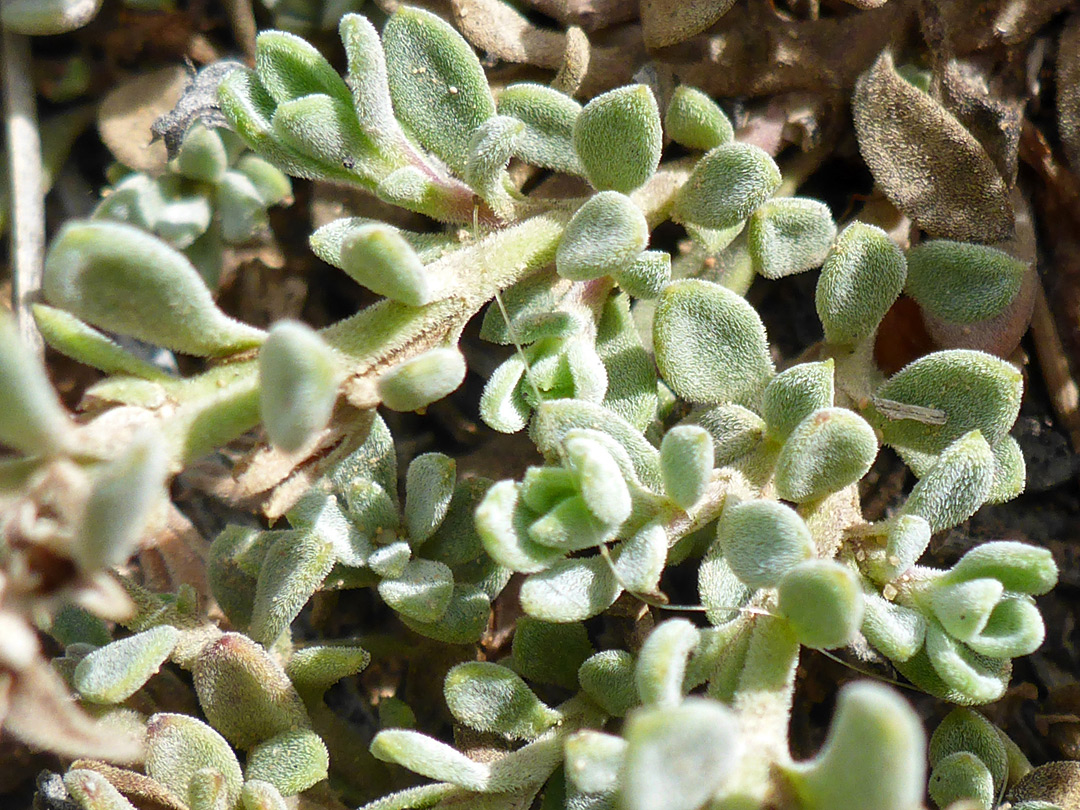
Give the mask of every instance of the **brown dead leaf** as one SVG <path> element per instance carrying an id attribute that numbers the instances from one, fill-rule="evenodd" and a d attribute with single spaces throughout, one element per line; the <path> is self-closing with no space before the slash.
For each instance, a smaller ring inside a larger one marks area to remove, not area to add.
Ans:
<path id="1" fill-rule="evenodd" d="M 100 774 L 122 794 L 142 810 L 187 810 L 186 806 L 169 791 L 151 777 L 123 768 L 116 767 L 95 759 L 78 759 L 71 764 L 70 768 L 92 770 Z"/>
<path id="2" fill-rule="evenodd" d="M 1054 16 L 1071 4 L 1074 0 L 951 0 L 945 3 L 938 0 L 921 0 L 919 14 L 924 36 L 933 49 L 944 55 L 964 55 L 997 45 L 1013 45 L 1028 40 Z"/>
<path id="3" fill-rule="evenodd" d="M 151 143 L 151 127 L 156 119 L 172 110 L 180 98 L 189 78 L 187 70 L 175 65 L 123 81 L 105 97 L 99 109 L 98 126 L 102 140 L 119 162 L 135 170 L 158 174 L 164 170 L 167 159 L 165 144 L 161 142 Z"/>
<path id="4" fill-rule="evenodd" d="M 564 25 L 579 27 L 590 33 L 621 23 L 636 19 L 638 11 L 637 4 L 631 0 L 526 0 L 527 5 L 557 20 Z"/>
<path id="5" fill-rule="evenodd" d="M 854 122 L 860 150 L 873 175 L 888 197 L 923 229 L 934 236 L 987 243 L 1000 242 L 1013 236 L 1013 213 L 1005 183 L 983 147 L 942 105 L 898 75 L 890 53 L 884 51 L 871 68 L 858 80 L 852 101 Z"/>
<path id="6" fill-rule="evenodd" d="M 1059 40 L 1056 70 L 1057 94 L 1057 119 L 1059 136 L 1074 172 L 1080 175 L 1080 11 L 1070 17 Z"/>
<path id="7" fill-rule="evenodd" d="M 591 56 L 591 46 L 585 30 L 573 25 L 566 31 L 565 46 L 561 64 L 556 76 L 551 83 L 552 87 L 572 97 L 578 94 L 589 68 Z"/>
<path id="8" fill-rule="evenodd" d="M 535 66 L 548 69 L 558 69 L 563 63 L 566 35 L 560 32 L 540 28 L 511 6 L 498 0 L 451 0 L 455 25 L 474 47 L 504 61 Z"/>
<path id="9" fill-rule="evenodd" d="M 643 36 L 646 46 L 650 48 L 661 48 L 681 42 L 706 30 L 731 9 L 736 0 L 641 0 L 640 13 Z"/>

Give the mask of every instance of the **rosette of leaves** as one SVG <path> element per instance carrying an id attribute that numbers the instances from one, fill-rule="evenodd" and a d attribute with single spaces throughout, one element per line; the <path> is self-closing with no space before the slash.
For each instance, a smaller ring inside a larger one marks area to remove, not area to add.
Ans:
<path id="1" fill-rule="evenodd" d="M 95 210 L 93 218 L 131 223 L 150 232 L 188 257 L 211 288 L 216 287 L 222 268 L 222 252 L 226 246 L 242 245 L 254 239 L 267 225 L 267 208 L 290 203 L 292 190 L 289 178 L 275 166 L 248 151 L 231 131 L 220 129 L 210 129 L 198 122 L 185 133 L 176 157 L 170 161 L 164 173 L 156 177 L 140 172 L 130 172 L 117 177 Z M 125 171 L 122 166 L 117 166 L 113 177 Z"/>

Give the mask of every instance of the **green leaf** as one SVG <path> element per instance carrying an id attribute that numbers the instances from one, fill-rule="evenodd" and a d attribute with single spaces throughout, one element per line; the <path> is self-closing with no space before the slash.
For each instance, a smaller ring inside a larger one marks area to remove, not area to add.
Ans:
<path id="1" fill-rule="evenodd" d="M 203 768 L 196 772 L 189 783 L 188 796 L 188 807 L 192 810 L 232 810 L 225 777 L 214 768 Z"/>
<path id="2" fill-rule="evenodd" d="M 1017 418 L 1023 387 L 1022 375 L 1015 367 L 1003 360 L 981 352 L 965 350 L 948 350 L 927 355 L 913 362 L 894 375 L 878 389 L 878 397 L 920 407 L 945 411 L 945 424 L 930 424 L 912 419 L 889 419 L 878 415 L 873 422 L 881 430 L 884 442 L 897 448 L 918 474 L 926 474 L 935 459 L 920 461 L 917 454 L 937 455 L 970 431 L 979 430 L 985 440 L 992 446 L 1003 439 Z"/>
<path id="3" fill-rule="evenodd" d="M 306 728 L 284 732 L 260 743 L 249 752 L 246 765 L 246 779 L 266 782 L 273 785 L 282 796 L 291 796 L 306 790 L 327 777 L 329 764 L 329 756 L 325 745 L 318 735 Z"/>
<path id="4" fill-rule="evenodd" d="M 588 794 L 612 794 L 618 786 L 619 776 L 627 744 L 621 737 L 587 729 L 571 734 L 564 743 L 566 778 L 579 790 Z"/>
<path id="5" fill-rule="evenodd" d="M 690 509 L 702 496 L 707 488 L 712 470 L 714 453 L 712 439 L 708 431 L 695 425 L 678 425 L 667 431 L 661 443 L 660 454 L 665 493 L 684 509 Z"/>
<path id="6" fill-rule="evenodd" d="M 819 409 L 828 408 L 834 404 L 834 362 L 831 358 L 825 361 L 800 363 L 776 375 L 765 388 L 761 402 L 761 412 L 766 423 L 769 437 L 781 443 L 785 441 L 790 433 L 808 416 Z"/>
<path id="7" fill-rule="evenodd" d="M 824 408 L 811 414 L 798 424 L 784 443 L 776 462 L 775 479 L 777 494 L 781 499 L 802 503 L 824 497 L 860 480 L 869 470 L 878 453 L 877 438 L 871 426 L 857 414 L 844 408 Z"/>
<path id="8" fill-rule="evenodd" d="M 757 273 L 768 279 L 775 279 L 802 272 L 822 265 L 838 232 L 829 209 L 824 203 L 812 199 L 784 197 L 767 201 L 750 216 L 747 231 L 748 246 Z"/>
<path id="9" fill-rule="evenodd" d="M 367 564 L 376 574 L 386 579 L 396 579 L 402 576 L 412 556 L 412 551 L 408 543 L 404 541 L 397 541 L 378 548 L 370 554 L 367 560 Z"/>
<path id="10" fill-rule="evenodd" d="M 286 810 L 287 806 L 279 791 L 272 784 L 256 780 L 248 780 L 243 787 L 240 798 L 243 810 Z"/>
<path id="11" fill-rule="evenodd" d="M 491 487 L 476 510 L 476 527 L 486 552 L 496 562 L 512 570 L 524 573 L 542 571 L 566 554 L 563 549 L 544 546 L 529 538 L 528 527 L 538 517 L 520 502 L 520 485 L 513 481 L 501 481 Z"/>
<path id="12" fill-rule="evenodd" d="M 928 787 L 931 798 L 939 808 L 946 808 L 954 803 L 963 800 L 966 806 L 973 806 L 982 810 L 991 810 L 995 803 L 996 795 L 993 778 L 987 766 L 975 755 L 966 751 L 959 751 L 943 758 L 935 765 L 931 774 Z"/>
<path id="13" fill-rule="evenodd" d="M 448 606 L 439 619 L 432 622 L 423 622 L 416 620 L 405 614 L 399 615 L 404 624 L 421 635 L 449 644 L 473 644 L 480 639 L 487 627 L 490 616 L 490 599 L 484 591 L 473 585 L 457 583 L 454 587 Z"/>
<path id="14" fill-rule="evenodd" d="M 228 244 L 242 244 L 252 239 L 267 223 L 266 205 L 261 194 L 252 181 L 245 174 L 231 170 L 225 173 L 216 191 L 214 201 L 221 228 L 221 236 Z"/>
<path id="15" fill-rule="evenodd" d="M 655 594 L 668 557 L 669 540 L 667 532 L 661 520 L 654 520 L 640 529 L 620 545 L 618 556 L 614 564 L 615 572 L 621 586 L 634 593 L 643 594 Z"/>
<path id="16" fill-rule="evenodd" d="M 421 623 L 432 623 L 440 619 L 448 608 L 454 589 L 453 571 L 445 564 L 417 558 L 408 563 L 400 578 L 384 579 L 379 583 L 378 592 L 384 601 L 400 614 Z"/>
<path id="17" fill-rule="evenodd" d="M 698 588 L 702 604 L 706 610 L 706 615 L 711 624 L 718 625 L 730 620 L 751 595 L 751 591 L 743 581 L 735 575 L 729 562 L 724 556 L 721 544 L 715 542 L 700 565 L 698 572 Z"/>
<path id="18" fill-rule="evenodd" d="M 696 410 L 687 418 L 686 423 L 699 425 L 708 431 L 713 441 L 713 466 L 722 467 L 735 463 L 746 456 L 758 446 L 764 437 L 766 426 L 760 416 L 744 407 L 732 404 L 720 404 L 715 406 Z"/>
<path id="19" fill-rule="evenodd" d="M 75 221 L 64 226 L 54 240 L 45 261 L 44 291 L 47 301 L 96 326 L 190 354 L 206 356 L 224 356 L 259 346 L 265 333 L 227 317 L 215 305 L 203 280 L 185 257 L 156 238 L 135 227 L 119 223 Z"/>
<path id="20" fill-rule="evenodd" d="M 886 544 L 883 564 L 875 567 L 874 575 L 882 582 L 894 579 L 910 569 L 924 553 L 929 544 L 932 532 L 930 525 L 922 516 L 911 514 L 900 514 L 889 520 L 886 538 Z"/>
<path id="21" fill-rule="evenodd" d="M 407 360 L 380 376 L 377 382 L 378 395 L 385 406 L 396 411 L 414 411 L 419 410 L 446 396 L 459 387 L 464 379 L 466 370 L 465 358 L 457 348 L 438 347 Z"/>
<path id="22" fill-rule="evenodd" d="M 383 48 L 376 29 L 365 16 L 358 14 L 346 14 L 340 18 L 339 31 L 347 59 L 346 83 L 351 91 L 354 108 L 361 126 L 383 154 L 403 153 L 407 149 L 405 137 L 395 115 L 390 94 L 387 69 Z"/>
<path id="23" fill-rule="evenodd" d="M 621 589 L 607 560 L 600 556 L 561 560 L 544 571 L 530 575 L 521 586 L 520 599 L 522 607 L 526 613 L 542 620 L 552 622 L 565 622 L 582 621 L 597 615 L 610 606 L 621 593 Z"/>
<path id="24" fill-rule="evenodd" d="M 617 463 L 602 443 L 591 438 L 582 431 L 569 431 L 564 445 L 567 465 L 574 474 L 581 496 L 592 515 L 607 526 L 619 526 L 630 516 L 632 506 L 630 492 Z"/>
<path id="25" fill-rule="evenodd" d="M 679 221 L 711 229 L 731 228 L 743 222 L 775 193 L 781 184 L 781 172 L 773 159 L 759 147 L 741 143 L 729 143 L 717 147 L 706 153 L 695 166 L 690 176 L 676 196 L 675 215 Z"/>
<path id="26" fill-rule="evenodd" d="M 857 577 L 851 569 L 832 560 L 815 559 L 801 563 L 785 575 L 778 585 L 778 611 L 789 623 L 800 644 L 814 649 L 825 650 L 846 646 L 854 639 L 863 621 L 864 612 L 862 592 Z"/>
<path id="27" fill-rule="evenodd" d="M 732 777 L 742 754 L 742 741 L 734 714 L 719 702 L 693 696 L 677 706 L 659 705 L 638 709 L 627 718 L 624 734 L 627 744 L 621 787 L 621 806 L 627 810 L 653 810 L 662 806 L 666 810 L 697 810 Z"/>
<path id="28" fill-rule="evenodd" d="M 102 4 L 100 0 L 90 0 L 90 2 L 76 2 L 72 0 L 11 0 L 4 3 L 0 13 L 3 26 L 15 33 L 31 36 L 53 35 L 66 33 L 85 26 L 98 12 Z"/>
<path id="29" fill-rule="evenodd" d="M 332 545 L 333 561 L 352 567 L 363 567 L 373 551 L 373 544 L 379 524 L 390 529 L 396 525 L 397 509 L 384 491 L 374 482 L 363 481 L 345 494 L 350 506 L 350 514 L 346 516 L 338 496 L 314 487 L 305 492 L 285 515 L 295 530 L 308 530 Z M 362 505 L 358 501 L 359 488 L 372 498 Z M 384 516 L 394 516 L 388 523 L 383 522 Z M 301 536 L 298 531 L 294 536 L 294 543 Z M 254 573 L 262 572 L 261 563 Z"/>
<path id="30" fill-rule="evenodd" d="M 178 154 L 175 160 L 175 168 L 181 175 L 194 180 L 214 184 L 219 183 L 228 166 L 228 156 L 220 136 L 214 131 L 209 129 L 200 122 L 196 122 L 185 134 Z"/>
<path id="31" fill-rule="evenodd" d="M 262 647 L 241 633 L 227 633 L 202 647 L 193 667 L 193 677 L 200 704 L 208 720 L 226 738 L 238 748 L 246 750 L 283 732 L 308 727 L 310 723 L 303 703 L 284 670 Z"/>
<path id="32" fill-rule="evenodd" d="M 581 111 L 581 105 L 570 97 L 544 85 L 529 83 L 520 83 L 507 86 L 497 98 L 498 114 L 516 118 L 525 125 L 515 144 L 515 152 L 520 159 L 529 164 L 572 174 L 584 174 L 584 169 L 574 150 L 573 141 L 574 125 Z"/>
<path id="33" fill-rule="evenodd" d="M 983 578 L 950 584 L 944 582 L 930 591 L 930 604 L 936 617 L 950 634 L 962 640 L 967 640 L 979 634 L 985 626 L 993 609 L 1001 599 L 1004 589 L 998 580 L 990 578 Z"/>
<path id="34" fill-rule="evenodd" d="M 994 458 L 994 475 L 993 482 L 985 503 L 990 504 L 999 504 L 1011 500 L 1023 493 L 1026 485 L 1026 467 L 1023 453 L 1017 441 L 1012 436 L 1007 435 L 992 446 Z"/>
<path id="35" fill-rule="evenodd" d="M 992 777 L 995 794 L 1000 791 L 1008 774 L 1008 761 L 1005 747 L 997 728 L 978 712 L 957 706 L 944 718 L 932 734 L 929 743 L 929 763 L 935 770 L 940 762 L 950 755 L 961 752 L 969 752 L 978 758 L 986 767 Z"/>
<path id="36" fill-rule="evenodd" d="M 985 703 L 997 700 L 1003 695 L 1008 682 L 1008 674 L 1005 670 L 1006 661 L 982 656 L 951 636 L 935 620 L 928 622 L 925 652 L 934 670 L 946 687 L 954 690 L 965 697 L 968 702 Z"/>
<path id="37" fill-rule="evenodd" d="M 651 357 L 642 344 L 642 338 L 633 321 L 627 295 L 615 295 L 608 297 L 597 328 L 596 351 L 607 371 L 608 385 L 602 405 L 623 418 L 640 430 L 644 430 L 652 421 L 656 414 L 658 405 L 656 371 Z"/>
<path id="38" fill-rule="evenodd" d="M 708 403 L 731 402 L 749 406 L 755 403 L 774 372 L 764 328 L 756 311 L 741 297 L 720 285 L 705 281 L 689 279 L 676 281 L 668 285 L 660 297 L 653 324 L 653 340 L 658 368 L 665 381 L 679 396 L 691 402 Z"/>
<path id="39" fill-rule="evenodd" d="M 473 791 L 484 792 L 491 775 L 490 767 L 470 759 L 452 747 L 421 733 L 405 729 L 388 729 L 378 732 L 371 744 L 371 753 L 379 760 L 398 764 L 426 777 L 459 785 Z"/>
<path id="40" fill-rule="evenodd" d="M 223 737 L 208 725 L 190 716 L 179 714 L 160 713 L 152 716 L 147 725 L 147 742 L 145 768 L 147 775 L 160 784 L 176 797 L 187 797 L 189 785 L 194 775 L 203 768 L 213 768 L 225 777 L 230 806 L 236 802 L 243 781 L 240 767 L 232 750 Z"/>
<path id="41" fill-rule="evenodd" d="M 966 553 L 945 576 L 944 581 L 959 582 L 985 577 L 992 577 L 1000 580 L 1006 590 L 1033 595 L 1041 595 L 1050 591 L 1058 581 L 1058 568 L 1050 551 L 1044 548 L 1017 542 L 997 541 L 980 544 Z"/>
<path id="42" fill-rule="evenodd" d="M 415 8 L 401 7 L 390 18 L 382 32 L 390 92 L 397 118 L 425 147 L 436 155 L 461 177 L 466 172 L 470 134 L 480 125 L 495 114 L 495 105 L 482 68 L 472 49 L 450 25 L 432 13 Z"/>
<path id="43" fill-rule="evenodd" d="M 130 637 L 111 643 L 92 652 L 80 661 L 75 670 L 73 684 L 83 698 L 93 703 L 110 704 L 122 702 L 139 690 L 159 669 L 169 656 L 179 640 L 180 634 L 173 626 L 162 625 Z"/>
<path id="44" fill-rule="evenodd" d="M 453 568 L 476 560 L 483 555 L 483 546 L 476 525 L 474 515 L 477 507 L 493 484 L 491 480 L 478 476 L 460 479 L 456 484 L 444 517 L 429 539 L 422 545 L 421 550 L 425 558 L 445 563 Z"/>
<path id="45" fill-rule="evenodd" d="M 371 660 L 370 654 L 360 646 L 344 643 L 307 646 L 297 650 L 290 656 L 285 668 L 286 674 L 301 694 L 320 696 L 334 684 L 343 678 L 359 673 L 365 669 Z"/>
<path id="46" fill-rule="evenodd" d="M 33 304 L 32 309 L 39 330 L 49 346 L 69 357 L 107 373 L 131 376 L 149 380 L 166 380 L 171 377 L 166 371 L 136 356 L 120 346 L 104 334 L 66 312 L 43 304 Z M 33 389 L 31 385 L 11 386 L 24 395 Z M 12 379 L 14 372 L 5 370 L 2 375 L 7 379 Z M 42 417 L 48 410 L 48 406 L 39 409 L 38 418 Z M 11 407 L 4 405 L 4 412 L 12 413 Z"/>
<path id="47" fill-rule="evenodd" d="M 615 273 L 623 268 L 647 246 L 649 238 L 649 226 L 641 209 L 624 194 L 614 191 L 603 191 L 591 197 L 574 215 L 563 234 L 556 253 L 556 268 L 560 275 L 571 280 L 584 281 Z"/>
<path id="48" fill-rule="evenodd" d="M 314 531 L 308 530 L 298 535 L 283 535 L 270 547 L 258 576 L 249 632 L 252 638 L 267 646 L 271 645 L 285 632 L 328 574 L 335 560 L 333 545 Z"/>
<path id="49" fill-rule="evenodd" d="M 453 667 L 446 675 L 444 692 L 448 708 L 458 721 L 478 731 L 501 734 L 513 739 L 532 740 L 561 721 L 562 715 L 539 700 L 519 676 L 507 668 L 489 662 L 467 662 Z"/>
<path id="50" fill-rule="evenodd" d="M 904 254 L 881 228 L 855 221 L 841 232 L 825 259 L 816 289 L 816 308 L 828 342 L 839 345 L 855 344 L 873 334 L 903 288 L 907 272 Z"/>
<path id="51" fill-rule="evenodd" d="M 912 658 L 923 646 L 927 622 L 921 613 L 911 608 L 888 601 L 875 591 L 864 590 L 864 604 L 865 610 L 861 630 L 871 644 L 894 662 L 903 662 Z"/>
<path id="52" fill-rule="evenodd" d="M 957 525 L 972 516 L 986 500 L 993 482 L 993 452 L 980 432 L 976 430 L 963 436 L 944 451 L 932 469 L 915 485 L 903 508 L 903 513 L 921 516 L 928 522 L 933 532 L 942 531 Z"/>
<path id="53" fill-rule="evenodd" d="M 640 650 L 635 670 L 636 689 L 645 706 L 677 707 L 684 698 L 683 687 L 688 659 L 699 642 L 699 631 L 686 619 L 669 619 L 656 626 L 646 639 Z"/>
<path id="54" fill-rule="evenodd" d="M 1028 597 L 1011 597 L 1000 600 L 990 614 L 986 623 L 978 635 L 965 640 L 966 645 L 979 654 L 994 658 L 1009 658 L 1032 654 L 1041 646 L 1045 637 L 1045 628 L 1040 611 Z"/>
<path id="55" fill-rule="evenodd" d="M 605 650 L 590 656 L 581 666 L 578 672 L 578 678 L 583 692 L 591 698 L 608 714 L 614 717 L 621 717 L 642 702 L 637 691 L 634 657 L 624 650 Z"/>
<path id="56" fill-rule="evenodd" d="M 318 50 L 300 37 L 281 31 L 264 31 L 256 38 L 255 71 L 261 84 L 278 104 L 316 94 L 323 94 L 341 99 L 351 104 L 351 95 L 346 84 Z"/>
<path id="57" fill-rule="evenodd" d="M 733 128 L 728 118 L 716 103 L 707 95 L 699 90 L 686 85 L 679 85 L 673 93 L 664 116 L 664 130 L 666 135 L 676 142 L 690 149 L 707 151 L 732 141 L 734 137 Z"/>
<path id="58" fill-rule="evenodd" d="M 513 663 L 514 669 L 526 679 L 543 683 L 550 683 L 572 690 L 578 687 L 578 670 L 594 651 L 584 625 L 580 623 L 556 624 L 542 621 L 523 614 L 517 621 L 512 641 Z"/>
<path id="59" fill-rule="evenodd" d="M 593 98 L 583 109 L 575 122 L 573 132 L 574 147 L 590 183 L 599 190 L 612 190 L 628 193 L 644 184 L 655 173 L 661 155 L 662 131 L 659 110 L 651 90 L 646 85 L 630 85 L 603 93 Z"/>
<path id="60" fill-rule="evenodd" d="M 663 251 L 643 251 L 637 257 L 614 272 L 613 276 L 625 292 L 637 298 L 650 300 L 657 297 L 671 279 L 671 255 Z"/>
<path id="61" fill-rule="evenodd" d="M 157 503 L 163 497 L 168 462 L 161 437 L 155 428 L 148 426 L 135 436 L 119 456 L 102 467 L 95 479 L 83 510 L 78 543 L 73 549 L 74 555 L 84 570 L 92 571 L 124 564 L 134 551 Z"/>
<path id="62" fill-rule="evenodd" d="M 72 768 L 63 776 L 63 783 L 78 806 L 84 810 L 135 810 L 132 804 L 101 774 L 94 770 L 82 768 Z"/>
<path id="63" fill-rule="evenodd" d="M 289 453 L 298 450 L 329 422 L 343 372 L 335 352 L 307 325 L 296 321 L 278 321 L 271 329 L 259 353 L 260 413 L 270 439 L 276 446 Z"/>
<path id="64" fill-rule="evenodd" d="M 473 132 L 468 145 L 468 160 L 463 177 L 466 183 L 497 210 L 512 201 L 506 186 L 508 178 L 504 170 L 514 153 L 517 141 L 524 130 L 524 124 L 516 119 L 508 116 L 496 115 L 484 122 Z"/>
<path id="65" fill-rule="evenodd" d="M 31 455 L 50 453 L 63 449 L 67 444 L 72 432 L 72 424 L 58 400 L 42 364 L 24 343 L 16 328 L 13 317 L 5 309 L 0 315 L 0 379 L 4 380 L 0 388 L 0 443 Z"/>
<path id="66" fill-rule="evenodd" d="M 810 532 L 802 518 L 790 507 L 776 501 L 752 500 L 725 509 L 717 525 L 717 540 L 732 571 L 743 583 L 752 588 L 773 587 L 793 568 L 814 555 L 814 545 Z"/>
<path id="67" fill-rule="evenodd" d="M 790 767 L 788 774 L 801 805 L 811 810 L 861 810 L 872 807 L 878 810 L 907 810 L 920 805 L 926 785 L 925 738 L 920 719 L 899 694 L 885 686 L 867 680 L 847 685 L 840 691 L 834 720 L 822 749 L 813 760 Z"/>
<path id="68" fill-rule="evenodd" d="M 406 478 L 406 505 L 404 514 L 410 545 L 417 548 L 428 539 L 445 518 L 455 491 L 456 475 L 456 465 L 455 460 L 441 453 L 428 453 L 415 457 L 408 467 Z"/>
<path id="69" fill-rule="evenodd" d="M 265 207 L 281 204 L 289 204 L 292 200 L 292 183 L 288 176 L 268 161 L 254 154 L 247 153 L 240 157 L 236 165 L 236 171 L 248 179 L 257 192 Z"/>
<path id="70" fill-rule="evenodd" d="M 983 245 L 943 240 L 931 240 L 918 245 L 907 252 L 908 274 L 905 289 L 929 315 L 952 323 L 969 324 L 997 316 L 1014 300 L 1020 289 L 1028 265 L 1000 250 Z"/>

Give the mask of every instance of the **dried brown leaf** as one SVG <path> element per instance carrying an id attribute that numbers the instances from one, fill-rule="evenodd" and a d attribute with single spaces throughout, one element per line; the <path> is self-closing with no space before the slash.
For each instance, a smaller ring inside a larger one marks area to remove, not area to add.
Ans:
<path id="1" fill-rule="evenodd" d="M 1080 175 L 1080 11 L 1070 17 L 1060 37 L 1056 70 L 1058 131 L 1067 156 L 1074 172 Z"/>
<path id="2" fill-rule="evenodd" d="M 558 69 L 563 63 L 566 35 L 560 32 L 540 28 L 511 6 L 498 0 L 451 0 L 454 22 L 457 28 L 474 47 L 504 61 L 532 65 L 548 69 Z"/>
<path id="3" fill-rule="evenodd" d="M 136 805 L 144 810 L 187 810 L 186 806 L 155 780 L 148 776 L 128 769 L 116 767 L 97 760 L 87 759 L 78 759 L 71 764 L 71 769 L 81 769 L 92 770 L 100 774 L 122 794 Z"/>
<path id="4" fill-rule="evenodd" d="M 733 7 L 735 0 L 640 0 L 640 14 L 644 40 L 648 48 L 661 48 L 678 43 L 702 32 L 711 26 Z"/>
<path id="5" fill-rule="evenodd" d="M 951 0 L 945 3 L 938 0 L 921 0 L 919 14 L 925 38 L 934 50 L 946 55 L 963 55 L 996 45 L 1011 45 L 1026 41 L 1053 17 L 1071 4 L 1073 0 Z"/>
<path id="6" fill-rule="evenodd" d="M 595 31 L 635 19 L 638 11 L 636 3 L 625 0 L 525 0 L 528 5 L 568 26 L 577 26 L 588 32 Z"/>
<path id="7" fill-rule="evenodd" d="M 578 93 L 589 68 L 591 56 L 591 46 L 587 35 L 583 29 L 573 25 L 566 31 L 565 46 L 561 64 L 556 76 L 552 82 L 552 87 L 572 97 Z"/>
<path id="8" fill-rule="evenodd" d="M 898 75 L 890 53 L 884 51 L 871 68 L 858 81 L 852 101 L 854 122 L 860 150 L 873 175 L 888 197 L 923 229 L 933 235 L 965 241 L 995 243 L 1012 237 L 1013 213 L 1005 183 L 986 152 L 974 137 L 942 105 Z"/>
<path id="9" fill-rule="evenodd" d="M 173 66 L 124 81 L 107 95 L 99 108 L 98 127 L 102 140 L 119 162 L 135 170 L 157 174 L 164 170 L 167 159 L 167 152 L 164 142 L 151 143 L 152 135 L 151 128 L 155 120 L 172 110 L 180 98 L 189 79 L 189 75 L 183 67 Z"/>

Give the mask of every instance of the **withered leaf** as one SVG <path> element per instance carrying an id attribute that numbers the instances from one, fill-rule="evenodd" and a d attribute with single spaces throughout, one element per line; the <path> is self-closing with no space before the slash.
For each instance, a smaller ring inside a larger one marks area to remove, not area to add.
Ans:
<path id="1" fill-rule="evenodd" d="M 650 48 L 661 48 L 678 43 L 706 30 L 731 9 L 735 0 L 642 0 L 640 4 L 640 12 L 643 35 L 646 46 Z"/>
<path id="2" fill-rule="evenodd" d="M 521 64 L 527 64 L 549 69 L 557 69 L 562 64 L 565 45 L 565 35 L 559 32 L 538 27 L 509 5 L 495 0 L 451 0 L 455 25 L 473 46 L 501 60 Z"/>
<path id="3" fill-rule="evenodd" d="M 556 76 L 553 80 L 551 86 L 572 97 L 577 94 L 588 71 L 591 57 L 591 46 L 587 35 L 581 27 L 573 26 L 567 30 L 564 50 L 560 67 Z"/>
<path id="4" fill-rule="evenodd" d="M 174 109 L 157 119 L 151 127 L 155 137 L 163 138 L 170 161 L 177 155 L 185 133 L 193 122 L 200 119 L 207 127 L 224 127 L 229 125 L 221 111 L 218 99 L 218 88 L 223 79 L 234 70 L 245 66 L 237 60 L 224 59 L 205 66 L 190 79 Z"/>
<path id="5" fill-rule="evenodd" d="M 621 0 L 526 0 L 526 4 L 568 26 L 577 26 L 588 32 L 592 32 L 634 19 L 637 12 L 637 3 Z"/>
<path id="6" fill-rule="evenodd" d="M 1064 146 L 1068 159 L 1074 171 L 1080 174 L 1080 11 L 1070 16 L 1059 42 L 1056 72 L 1057 90 L 1058 125 L 1059 135 Z"/>
<path id="7" fill-rule="evenodd" d="M 924 37 L 932 49 L 941 53 L 963 55 L 999 44 L 1011 45 L 1027 41 L 1055 15 L 1071 4 L 1072 0 L 951 0 L 945 3 L 938 0 L 920 0 L 919 14 Z"/>
<path id="8" fill-rule="evenodd" d="M 1008 239 L 1013 233 L 1013 212 L 1005 182 L 982 146 L 946 109 L 897 73 L 890 53 L 884 51 L 871 68 L 858 79 L 852 101 L 854 122 L 860 150 L 876 181 L 895 205 L 931 235 L 966 241 L 993 243 Z"/>

